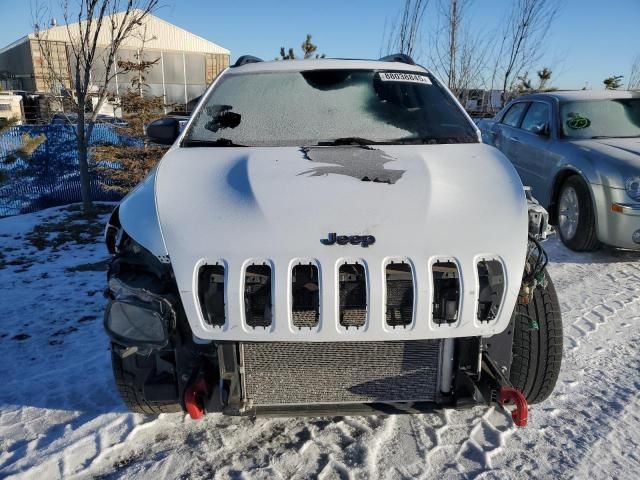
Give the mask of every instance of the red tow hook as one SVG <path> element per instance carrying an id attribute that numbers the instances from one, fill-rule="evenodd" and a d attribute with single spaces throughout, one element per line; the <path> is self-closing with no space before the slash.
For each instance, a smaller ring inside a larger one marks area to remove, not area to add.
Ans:
<path id="1" fill-rule="evenodd" d="M 184 395 L 184 401 L 187 411 L 192 419 L 197 420 L 201 418 L 205 415 L 204 400 L 209 396 L 209 386 L 203 377 L 196 381 L 187 388 Z"/>
<path id="2" fill-rule="evenodd" d="M 528 404 L 522 392 L 513 388 L 507 387 L 501 387 L 499 393 L 500 398 L 499 399 L 503 407 L 506 402 L 512 401 L 516 406 L 515 410 L 512 411 L 512 418 L 516 426 L 521 427 L 526 427 L 528 420 Z"/>

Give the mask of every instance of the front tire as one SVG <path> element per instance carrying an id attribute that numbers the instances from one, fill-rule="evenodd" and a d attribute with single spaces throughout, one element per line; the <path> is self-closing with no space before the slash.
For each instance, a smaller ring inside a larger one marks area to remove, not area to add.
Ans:
<path id="1" fill-rule="evenodd" d="M 600 248 L 601 244 L 597 238 L 594 206 L 589 192 L 589 188 L 583 179 L 577 175 L 573 175 L 566 180 L 562 186 L 558 198 L 558 229 L 562 242 L 570 249 L 576 251 L 594 251 Z"/>
<path id="2" fill-rule="evenodd" d="M 536 287 L 529 305 L 517 304 L 514 314 L 514 331 L 510 380 L 514 387 L 521 391 L 530 404 L 540 403 L 550 396 L 556 384 L 559 374 L 561 365 L 563 344 L 563 334 L 561 314 L 557 296 L 553 283 L 545 270 L 546 287 Z"/>
<path id="3" fill-rule="evenodd" d="M 114 351 L 114 345 L 112 344 L 111 354 L 112 360 L 112 366 L 115 382 L 120 395 L 123 401 L 129 410 L 135 413 L 150 414 L 156 415 L 162 413 L 173 413 L 183 411 L 181 404 L 176 401 L 148 401 L 144 396 L 142 386 L 148 373 L 153 373 L 156 369 L 156 357 L 152 354 L 148 356 L 142 356 L 135 353 L 123 358 Z"/>

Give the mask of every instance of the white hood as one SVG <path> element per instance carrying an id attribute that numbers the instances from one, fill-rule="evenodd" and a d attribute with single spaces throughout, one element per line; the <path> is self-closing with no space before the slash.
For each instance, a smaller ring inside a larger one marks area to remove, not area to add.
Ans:
<path id="1" fill-rule="evenodd" d="M 156 177 L 156 201 L 161 230 L 193 333 L 200 338 L 232 340 L 373 340 L 462 336 L 496 333 L 507 327 L 519 289 L 527 245 L 527 209 L 521 182 L 510 163 L 495 148 L 480 144 L 375 147 L 375 151 L 361 147 L 263 148 L 173 148 L 161 162 Z M 362 260 L 366 264 L 370 291 L 369 320 L 365 328 L 346 334 L 336 329 L 336 264 L 347 258 Z M 411 328 L 385 333 L 382 294 L 384 263 L 391 258 L 408 259 L 413 265 L 417 286 L 416 320 Z M 321 268 L 321 325 L 311 336 L 289 328 L 289 270 L 296 259 L 314 259 Z M 243 303 L 242 270 L 249 261 L 270 261 L 274 274 L 274 326 L 269 330 L 249 330 L 241 323 Z M 451 326 L 430 326 L 430 263 L 435 257 L 452 258 L 460 265 L 463 297 L 459 322 Z M 227 269 L 227 324 L 221 329 L 204 324 L 194 295 L 197 267 L 204 262 L 224 261 Z M 498 320 L 480 326 L 475 319 L 477 288 L 475 265 L 482 254 L 501 258 L 507 273 L 507 294 Z M 347 235 L 375 235 L 375 243 L 365 248 L 359 245 L 327 246 L 319 242 L 331 232 Z"/>

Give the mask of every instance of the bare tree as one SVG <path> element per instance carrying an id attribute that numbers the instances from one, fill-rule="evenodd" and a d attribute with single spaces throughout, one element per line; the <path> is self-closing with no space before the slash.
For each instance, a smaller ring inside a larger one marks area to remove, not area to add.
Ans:
<path id="1" fill-rule="evenodd" d="M 158 6 L 159 0 L 59 0 L 65 26 L 42 29 L 38 25 L 47 25 L 51 8 L 37 8 L 35 27 L 35 35 L 46 74 L 52 88 L 57 86 L 65 91 L 68 87 L 71 94 L 66 96 L 66 100 L 77 115 L 76 141 L 78 152 L 83 210 L 88 213 L 93 210 L 90 186 L 90 173 L 88 159 L 88 150 L 91 137 L 98 114 L 109 93 L 109 87 L 115 76 L 115 65 L 119 49 L 127 39 L 133 36 L 146 19 Z M 66 32 L 64 41 L 67 45 L 63 58 L 68 58 L 69 68 L 61 64 L 61 54 L 59 42 L 54 42 L 52 38 L 53 28 L 65 28 Z M 57 4 L 56 0 L 48 0 Z"/>
<path id="2" fill-rule="evenodd" d="M 438 18 L 436 29 L 431 37 L 430 64 L 436 74 L 445 81 L 452 92 L 461 99 L 470 88 L 478 87 L 483 83 L 482 79 L 489 49 L 488 39 L 491 36 L 479 31 L 472 31 L 467 20 L 467 15 L 475 0 L 439 0 L 437 12 Z"/>
<path id="3" fill-rule="evenodd" d="M 404 0 L 402 8 L 390 26 L 389 30 L 383 37 L 383 46 L 381 53 L 385 54 L 398 53 L 406 54 L 412 57 L 416 56 L 416 48 L 419 44 L 421 31 L 426 9 L 430 0 Z"/>
<path id="4" fill-rule="evenodd" d="M 502 32 L 498 38 L 498 46 L 494 54 L 494 66 L 492 76 L 492 89 L 495 81 L 499 83 L 502 93 L 503 103 L 507 101 L 509 93 L 513 88 L 520 77 L 541 59 L 544 53 L 546 37 L 558 13 L 560 2 L 556 0 L 515 0 L 503 24 Z"/>
<path id="5" fill-rule="evenodd" d="M 634 59 L 632 65 L 629 77 L 627 84 L 627 90 L 640 90 L 640 53 Z"/>

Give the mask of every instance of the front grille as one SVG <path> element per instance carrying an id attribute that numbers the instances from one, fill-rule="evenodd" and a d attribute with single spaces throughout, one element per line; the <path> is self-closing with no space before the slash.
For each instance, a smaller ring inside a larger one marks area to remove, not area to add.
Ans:
<path id="1" fill-rule="evenodd" d="M 440 340 L 418 340 L 414 341 L 373 342 L 339 342 L 333 343 L 311 342 L 281 342 L 241 343 L 241 358 L 244 368 L 245 398 L 255 406 L 418 401 L 435 401 L 438 382 Z"/>
<path id="2" fill-rule="evenodd" d="M 407 329 L 422 328 L 426 325 L 447 325 L 462 329 L 483 328 L 482 323 L 503 319 L 502 309 L 506 296 L 506 265 L 498 255 L 487 255 L 465 270 L 455 257 L 442 257 L 432 262 L 427 275 L 414 268 L 420 259 L 399 257 L 383 263 L 358 259 L 343 259 L 338 262 L 303 259 L 285 259 L 280 264 L 271 259 L 249 260 L 237 264 L 223 258 L 214 264 L 198 265 L 196 306 L 206 326 L 219 328 L 219 332 L 214 329 L 216 338 L 236 339 L 237 327 L 253 329 L 279 340 L 289 340 L 291 334 L 308 334 L 311 340 L 333 340 L 335 332 L 361 333 L 368 339 L 385 339 L 372 332 Z M 473 292 L 462 292 L 462 276 L 477 281 L 478 288 Z M 461 321 L 462 311 L 471 313 L 478 322 Z"/>

